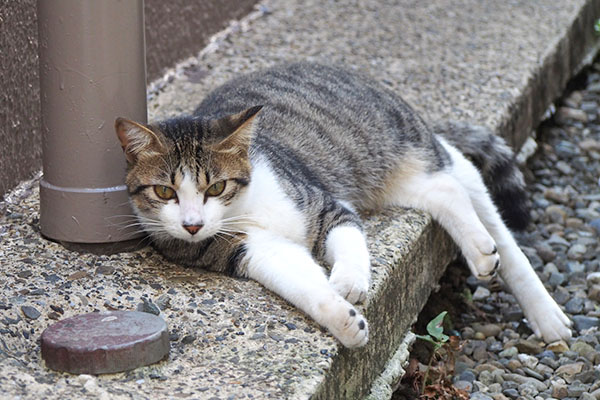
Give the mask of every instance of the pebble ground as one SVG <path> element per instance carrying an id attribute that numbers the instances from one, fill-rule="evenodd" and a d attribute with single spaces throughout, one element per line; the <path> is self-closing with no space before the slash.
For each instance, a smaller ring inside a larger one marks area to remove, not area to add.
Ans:
<path id="1" fill-rule="evenodd" d="M 600 399 L 600 245 L 598 239 L 600 232 L 600 64 L 596 63 L 572 82 L 564 97 L 557 103 L 553 117 L 542 124 L 537 132 L 538 151 L 528 160 L 525 168 L 532 207 L 532 222 L 526 232 L 517 234 L 519 242 L 545 286 L 573 321 L 573 338 L 567 342 L 544 343 L 532 335 L 513 296 L 507 292 L 499 278 L 487 284 L 469 276 L 464 267 L 450 267 L 443 281 L 443 288 L 428 304 L 422 318 L 425 322 L 452 303 L 462 303 L 452 309 L 454 329 L 466 343 L 457 358 L 453 380 L 455 386 L 470 393 L 470 399 L 483 400 Z M 403 399 L 407 396 L 397 392 L 394 399 Z M 419 356 L 417 345 L 412 356 Z"/>

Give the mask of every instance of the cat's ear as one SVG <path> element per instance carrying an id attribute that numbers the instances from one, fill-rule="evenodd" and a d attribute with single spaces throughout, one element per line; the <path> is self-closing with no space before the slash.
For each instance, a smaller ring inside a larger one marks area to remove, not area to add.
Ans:
<path id="1" fill-rule="evenodd" d="M 256 116 L 263 107 L 262 105 L 255 106 L 236 114 L 230 115 L 220 119 L 211 121 L 211 132 L 216 132 L 216 140 L 211 144 L 211 148 L 215 151 L 225 153 L 232 153 L 247 152 L 254 133 Z"/>
<path id="2" fill-rule="evenodd" d="M 154 132 L 149 128 L 136 122 L 123 118 L 117 118 L 115 122 L 115 129 L 128 162 L 132 164 L 136 162 L 140 157 L 158 154 L 164 152 L 164 145 L 158 134 Z"/>

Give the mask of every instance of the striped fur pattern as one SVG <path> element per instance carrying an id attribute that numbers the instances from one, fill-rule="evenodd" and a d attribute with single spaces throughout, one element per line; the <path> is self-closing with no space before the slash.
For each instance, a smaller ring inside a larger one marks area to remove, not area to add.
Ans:
<path id="1" fill-rule="evenodd" d="M 398 96 L 367 77 L 335 67 L 297 62 L 238 77 L 209 94 L 193 114 L 147 126 L 121 118 L 116 121 L 116 130 L 129 164 L 126 180 L 136 214 L 157 249 L 171 261 L 253 279 L 294 304 L 326 328 L 347 347 L 363 346 L 368 340 L 368 324 L 354 304 L 366 301 L 370 277 L 370 262 L 359 213 L 396 205 L 419 208 L 431 213 L 458 243 L 473 274 L 485 280 L 498 270 L 510 287 L 525 294 L 515 293 L 535 332 L 549 340 L 569 337 L 568 320 L 544 288 L 499 215 L 476 168 L 453 145 L 464 148 L 478 166 L 497 200 L 506 194 L 520 203 L 523 185 L 513 166 L 510 149 L 487 132 L 457 124 L 442 126 L 433 133 L 421 118 Z M 329 275 L 321 268 L 321 262 L 332 266 Z M 495 150 L 481 156 L 481 146 Z M 466 132 L 474 134 L 469 140 L 461 136 Z M 495 181 L 496 174 L 508 179 Z M 516 217 L 524 218 L 524 207 Z"/>

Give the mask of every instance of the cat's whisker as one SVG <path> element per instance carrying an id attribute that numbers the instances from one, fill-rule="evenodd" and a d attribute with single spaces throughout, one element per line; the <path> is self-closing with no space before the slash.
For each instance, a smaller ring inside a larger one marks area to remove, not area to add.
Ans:
<path id="1" fill-rule="evenodd" d="M 226 218 L 221 219 L 222 222 L 232 221 L 243 220 L 249 220 L 256 221 L 255 218 L 249 215 L 236 215 L 238 216 L 234 216 Z"/>
<path id="2" fill-rule="evenodd" d="M 220 239 L 224 240 L 229 244 L 231 245 L 232 243 L 229 239 L 220 232 L 217 232 L 214 236 Z"/>

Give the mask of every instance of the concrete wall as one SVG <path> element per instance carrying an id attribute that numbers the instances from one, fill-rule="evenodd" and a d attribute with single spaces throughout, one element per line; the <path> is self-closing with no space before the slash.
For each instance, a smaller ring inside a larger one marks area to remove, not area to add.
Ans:
<path id="1" fill-rule="evenodd" d="M 20 181 L 29 178 L 41 168 L 41 141 L 36 0 L 20 0 L 16 1 L 0 1 L 0 107 L 0 196 Z M 176 62 L 201 50 L 211 35 L 225 27 L 231 19 L 239 19 L 250 12 L 257 0 L 145 0 L 148 81 L 160 76 L 162 71 Z"/>

